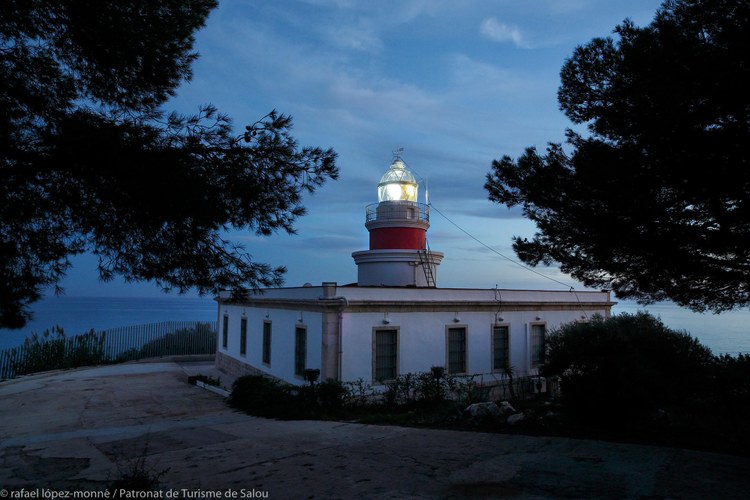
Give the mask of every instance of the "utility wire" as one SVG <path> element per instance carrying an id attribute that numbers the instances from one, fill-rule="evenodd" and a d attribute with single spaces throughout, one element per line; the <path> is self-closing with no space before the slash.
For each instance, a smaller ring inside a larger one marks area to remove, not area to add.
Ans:
<path id="1" fill-rule="evenodd" d="M 556 279 L 539 272 L 501 253 L 483 242 L 461 227 L 438 209 L 434 204 L 429 204 L 430 208 L 434 210 L 450 223 L 472 239 L 495 254 L 520 267 L 539 276 L 543 277 L 566 287 L 573 291 L 574 287 L 569 284 Z"/>
<path id="2" fill-rule="evenodd" d="M 561 285 L 569 289 L 569 292 L 574 294 L 585 317 L 588 317 L 582 306 L 580 299 L 574 286 L 539 272 L 503 254 L 480 240 L 457 224 L 431 203 L 428 206 L 442 216 L 447 221 L 469 237 L 481 245 L 497 255 L 523 269 Z M 417 175 L 420 181 L 425 179 L 401 158 L 401 160 L 413 173 Z"/>
<path id="3" fill-rule="evenodd" d="M 546 275 L 535 270 L 503 254 L 490 246 L 486 244 L 464 229 L 448 217 L 431 203 L 429 207 L 462 232 L 475 241 L 492 252 L 510 262 L 520 267 L 525 270 L 564 286 L 569 289 L 569 292 L 574 294 L 585 317 L 588 317 L 582 306 L 580 299 L 574 286 Z"/>

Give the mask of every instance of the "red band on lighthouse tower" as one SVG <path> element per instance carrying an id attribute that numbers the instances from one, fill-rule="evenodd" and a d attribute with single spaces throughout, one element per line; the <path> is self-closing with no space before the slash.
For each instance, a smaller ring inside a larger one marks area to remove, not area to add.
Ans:
<path id="1" fill-rule="evenodd" d="M 372 229 L 369 231 L 370 239 L 370 250 L 389 249 L 403 249 L 422 250 L 426 248 L 426 232 L 424 229 L 411 227 L 386 227 L 382 228 Z"/>

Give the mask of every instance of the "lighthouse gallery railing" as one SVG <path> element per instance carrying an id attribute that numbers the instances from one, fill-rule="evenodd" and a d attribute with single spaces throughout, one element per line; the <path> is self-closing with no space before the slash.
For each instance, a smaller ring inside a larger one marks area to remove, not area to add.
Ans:
<path id="1" fill-rule="evenodd" d="M 371 204 L 366 207 L 366 222 L 370 222 L 386 220 L 416 220 L 425 222 L 429 222 L 429 206 L 425 204 L 407 201 L 389 201 L 385 202 Z"/>

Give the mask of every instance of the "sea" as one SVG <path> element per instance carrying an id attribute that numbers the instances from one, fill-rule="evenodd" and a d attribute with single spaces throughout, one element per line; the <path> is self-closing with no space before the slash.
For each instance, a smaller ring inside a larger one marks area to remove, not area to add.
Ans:
<path id="1" fill-rule="evenodd" d="M 34 319 L 24 328 L 17 330 L 0 329 L 0 350 L 17 346 L 34 332 L 41 334 L 47 329 L 59 324 L 69 336 L 94 329 L 98 331 L 118 327 L 170 321 L 217 321 L 217 304 L 211 297 L 200 298 L 173 296 L 143 298 L 135 297 L 92 297 L 48 296 L 33 305 Z M 689 333 L 716 354 L 750 354 L 750 309 L 741 309 L 716 315 L 711 313 L 696 313 L 669 303 L 659 303 L 644 307 L 630 301 L 620 301 L 613 309 L 613 314 L 647 311 L 661 319 L 665 325 L 673 329 Z"/>
<path id="2" fill-rule="evenodd" d="M 178 296 L 150 297 L 90 297 L 56 296 L 46 297 L 32 305 L 34 317 L 24 328 L 15 330 L 0 329 L 0 350 L 18 346 L 33 333 L 41 334 L 47 329 L 57 326 L 62 327 L 66 335 L 75 335 L 87 332 L 93 329 L 98 331 L 113 328 L 171 321 L 216 321 L 218 312 L 217 303 L 210 297 L 201 298 Z"/>

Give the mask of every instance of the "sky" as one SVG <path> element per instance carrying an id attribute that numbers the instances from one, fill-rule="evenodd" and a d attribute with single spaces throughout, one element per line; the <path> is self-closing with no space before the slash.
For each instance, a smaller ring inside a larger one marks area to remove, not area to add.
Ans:
<path id="1" fill-rule="evenodd" d="M 517 264 L 511 246 L 513 236 L 532 237 L 536 227 L 517 210 L 491 203 L 483 186 L 493 160 L 506 155 L 516 158 L 530 145 L 543 150 L 549 142 L 563 142 L 565 130 L 573 126 L 559 110 L 556 97 L 560 68 L 576 47 L 596 37 L 607 36 L 627 17 L 639 25 L 648 25 L 661 2 L 656 0 L 451 0 L 262 0 L 258 1 L 222 0 L 196 38 L 197 59 L 191 81 L 182 85 L 165 109 L 192 113 L 209 102 L 231 117 L 238 133 L 273 109 L 294 117 L 293 135 L 302 146 L 332 147 L 338 154 L 339 180 L 329 182 L 303 202 L 309 212 L 296 223 L 297 234 L 262 237 L 246 232 L 232 232 L 231 239 L 244 245 L 255 260 L 287 268 L 286 287 L 333 280 L 341 284 L 356 282 L 356 268 L 350 253 L 368 248 L 368 233 L 364 226 L 366 205 L 377 202 L 377 183 L 392 161 L 394 149 L 403 148 L 402 159 L 417 178 L 427 180 L 432 207 L 428 237 L 430 248 L 446 254 L 437 274 L 439 287 L 554 289 L 584 287 L 552 266 L 527 270 Z M 161 291 L 151 283 L 98 282 L 93 256 L 85 255 L 73 259 L 74 267 L 62 283 L 68 296 L 161 296 Z M 420 203 L 426 189 L 421 184 Z"/>

